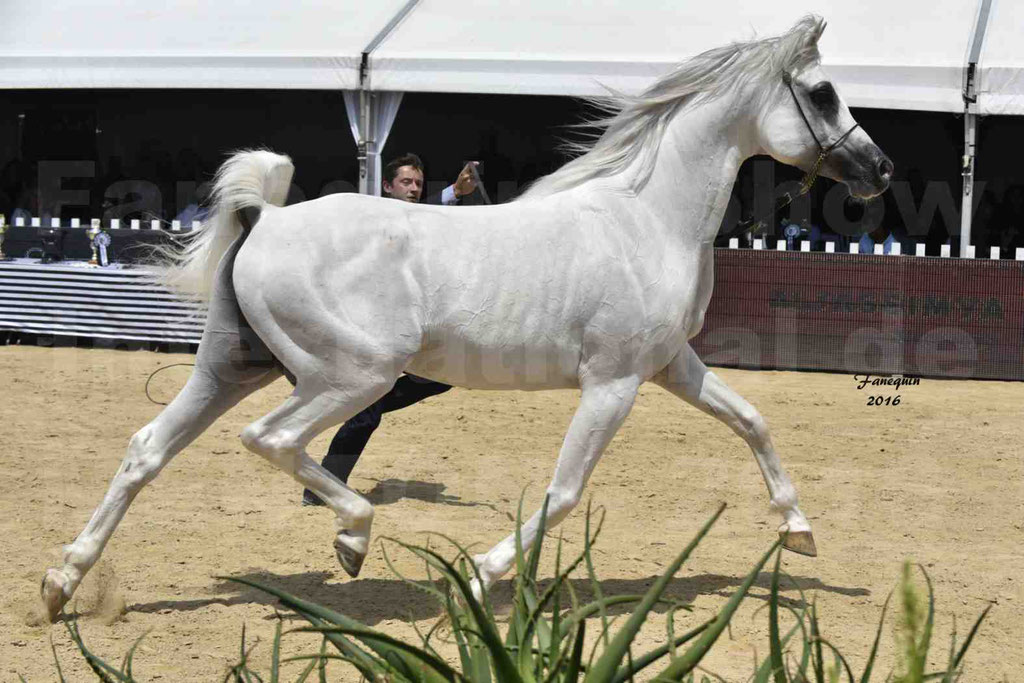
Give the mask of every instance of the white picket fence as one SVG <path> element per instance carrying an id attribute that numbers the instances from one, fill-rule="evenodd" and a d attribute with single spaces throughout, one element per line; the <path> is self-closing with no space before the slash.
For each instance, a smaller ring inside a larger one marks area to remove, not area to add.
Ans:
<path id="1" fill-rule="evenodd" d="M 891 245 L 890 254 L 884 254 L 884 244 L 873 244 L 872 254 L 878 255 L 903 256 L 901 244 L 896 242 Z M 805 239 L 794 243 L 794 251 L 810 252 L 811 243 Z M 167 230 L 166 222 L 155 219 L 149 222 L 149 230 Z M 916 243 L 913 255 L 919 257 L 925 257 L 925 243 Z M 183 232 L 182 221 L 172 220 L 169 227 L 170 232 Z M 753 249 L 760 250 L 768 248 L 764 239 L 756 237 L 753 241 Z M 984 258 L 983 254 L 977 254 L 975 246 L 971 245 L 967 247 L 967 258 Z M 1000 260 L 999 247 L 989 247 L 988 259 Z M 787 240 L 779 239 L 774 246 L 777 251 L 788 251 Z M 940 245 L 940 256 L 946 258 L 951 256 L 951 245 Z M 112 229 L 122 229 L 121 221 L 117 219 L 109 219 L 107 228 Z M 133 218 L 128 227 L 132 230 L 142 230 L 142 221 Z M 849 254 L 860 254 L 860 241 L 849 245 Z M 85 227 L 78 218 L 71 218 L 69 227 L 73 229 Z M 1017 247 L 1015 251 L 1015 260 L 1024 262 L 1024 248 Z M 38 217 L 31 217 L 29 226 L 34 227 L 42 227 L 42 219 Z M 728 248 L 739 249 L 739 239 L 734 237 L 729 239 Z M 825 242 L 825 253 L 835 253 L 835 242 Z M 101 219 L 94 218 L 89 221 L 89 227 L 103 227 Z M 25 217 L 17 217 L 13 225 L 26 228 Z M 62 227 L 62 221 L 57 218 L 50 218 L 50 227 Z M 197 230 L 201 225 L 200 221 L 192 221 L 187 230 Z"/>
<path id="2" fill-rule="evenodd" d="M 873 244 L 872 253 L 878 255 L 898 256 L 902 255 L 902 248 L 900 242 L 893 242 L 889 255 L 884 253 L 884 245 L 879 243 Z M 795 242 L 793 251 L 810 252 L 811 243 L 805 239 Z M 989 248 L 988 259 L 993 260 L 1000 260 L 1000 248 L 994 246 Z M 754 238 L 752 248 L 756 250 L 763 250 L 768 248 L 764 239 Z M 925 257 L 925 244 L 916 242 L 913 256 Z M 967 258 L 985 258 L 982 254 L 977 254 L 975 246 L 969 245 L 967 249 Z M 951 245 L 940 245 L 940 256 L 947 259 L 951 256 Z M 788 251 L 787 239 L 776 240 L 775 249 L 779 251 Z M 849 254 L 861 254 L 861 245 L 859 241 L 849 245 Z M 1015 261 L 1024 261 L 1024 248 L 1017 247 L 1015 251 Z M 739 249 L 739 238 L 729 238 L 729 249 Z M 825 242 L 825 253 L 835 253 L 835 242 Z"/>
<path id="3" fill-rule="evenodd" d="M 43 227 L 43 218 L 33 216 L 27 226 L 23 215 L 15 218 L 13 225 L 17 227 Z M 158 219 L 149 220 L 149 230 L 167 230 L 166 222 Z M 169 230 L 173 232 L 182 232 L 183 228 L 181 221 L 175 220 L 170 222 Z M 115 218 L 108 221 L 107 228 L 112 229 L 122 229 L 121 220 Z M 68 227 L 73 229 L 85 227 L 79 218 L 71 218 Z M 129 222 L 129 230 L 142 230 L 142 221 L 134 219 Z M 58 228 L 64 226 L 59 218 L 51 218 L 49 227 Z M 102 219 L 94 218 L 89 221 L 89 227 L 102 227 Z M 192 221 L 189 230 L 197 230 L 200 226 L 200 221 Z"/>

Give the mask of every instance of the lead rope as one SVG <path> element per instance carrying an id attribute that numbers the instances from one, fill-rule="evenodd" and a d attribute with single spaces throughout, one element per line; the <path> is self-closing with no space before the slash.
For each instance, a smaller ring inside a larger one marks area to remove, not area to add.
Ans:
<path id="1" fill-rule="evenodd" d="M 159 405 L 167 405 L 167 402 L 159 402 L 152 398 L 149 392 L 149 385 L 152 378 L 158 373 L 169 368 L 181 366 L 194 366 L 194 363 L 177 363 L 174 364 L 163 366 L 153 371 L 146 380 L 145 387 L 145 393 L 147 398 L 153 403 Z"/>

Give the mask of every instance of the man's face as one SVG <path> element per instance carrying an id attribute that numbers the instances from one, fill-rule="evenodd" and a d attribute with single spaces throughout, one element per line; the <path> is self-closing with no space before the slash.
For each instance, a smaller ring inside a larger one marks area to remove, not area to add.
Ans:
<path id="1" fill-rule="evenodd" d="M 409 202 L 416 203 L 420 201 L 424 180 L 422 172 L 412 166 L 407 165 L 398 168 L 395 178 L 391 183 L 384 181 L 383 186 L 385 192 L 393 198 Z"/>

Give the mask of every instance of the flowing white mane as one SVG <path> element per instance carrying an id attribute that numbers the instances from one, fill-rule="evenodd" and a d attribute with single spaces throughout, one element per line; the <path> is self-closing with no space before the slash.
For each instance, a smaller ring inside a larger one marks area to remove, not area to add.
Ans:
<path id="1" fill-rule="evenodd" d="M 686 61 L 637 97 L 618 93 L 589 100 L 601 114 L 577 127 L 593 131 L 593 141 L 566 143 L 569 151 L 579 155 L 557 171 L 536 181 L 521 198 L 534 199 L 571 189 L 589 180 L 618 174 L 631 168 L 635 171 L 628 184 L 636 192 L 644 186 L 652 173 L 665 127 L 682 108 L 700 104 L 753 81 L 764 82 L 763 95 L 767 96 L 780 86 L 782 72 L 796 72 L 820 59 L 816 43 L 826 24 L 820 17 L 808 15 L 781 36 L 746 42 L 740 42 L 707 51 Z"/>

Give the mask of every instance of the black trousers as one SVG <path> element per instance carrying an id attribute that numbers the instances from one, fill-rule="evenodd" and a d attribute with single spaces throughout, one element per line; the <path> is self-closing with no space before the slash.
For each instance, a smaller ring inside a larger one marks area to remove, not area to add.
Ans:
<path id="1" fill-rule="evenodd" d="M 344 423 L 331 441 L 328 452 L 320 464 L 342 481 L 346 482 L 370 438 L 379 425 L 383 414 L 401 409 L 419 402 L 429 397 L 448 391 L 452 386 L 407 374 L 400 377 L 390 391 L 373 404 Z M 303 497 L 308 501 L 318 501 L 318 497 L 307 489 Z"/>

